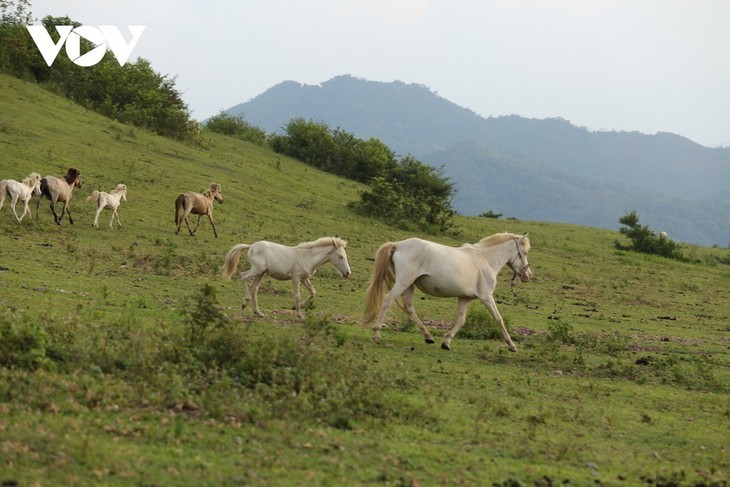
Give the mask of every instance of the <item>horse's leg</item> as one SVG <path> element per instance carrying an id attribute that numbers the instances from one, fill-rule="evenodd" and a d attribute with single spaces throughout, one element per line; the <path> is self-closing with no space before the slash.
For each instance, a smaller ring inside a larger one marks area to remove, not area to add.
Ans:
<path id="1" fill-rule="evenodd" d="M 266 317 L 258 308 L 257 295 L 259 287 L 264 276 L 264 273 L 260 273 L 254 277 L 251 287 L 252 300 L 253 304 L 253 308 L 252 310 L 254 314 L 260 317 Z"/>
<path id="2" fill-rule="evenodd" d="M 16 210 L 16 204 L 19 197 L 19 195 L 13 194 L 11 197 L 11 208 L 17 222 L 21 222 L 21 218 L 18 217 Z M 24 212 L 23 217 L 25 214 Z"/>
<path id="3" fill-rule="evenodd" d="M 198 215 L 197 221 L 195 227 L 191 233 L 192 236 L 194 236 L 198 229 L 200 224 L 200 221 L 202 216 L 203 215 L 199 214 Z"/>
<path id="4" fill-rule="evenodd" d="M 304 278 L 303 282 L 309 293 L 308 297 L 302 305 L 301 308 L 305 310 L 307 309 L 307 307 L 314 298 L 316 295 L 316 291 L 313 286 L 309 278 Z"/>
<path id="5" fill-rule="evenodd" d="M 445 350 L 450 350 L 450 344 L 452 339 L 458 332 L 463 325 L 465 321 L 467 308 L 470 300 L 462 298 L 458 298 L 458 313 L 457 320 L 455 324 L 444 336 L 444 340 L 442 341 L 441 348 Z"/>
<path id="6" fill-rule="evenodd" d="M 504 338 L 508 346 L 509 351 L 514 352 L 518 351 L 510 336 L 507 330 L 504 322 L 500 314 L 497 309 L 496 304 L 492 295 L 491 294 L 486 297 L 481 299 L 492 315 L 495 320 L 499 325 Z"/>
<path id="7" fill-rule="evenodd" d="M 99 204 L 96 211 L 94 220 L 92 224 L 92 227 L 94 227 L 98 228 L 98 220 L 102 210 L 103 210 L 103 206 L 102 206 Z"/>
<path id="8" fill-rule="evenodd" d="M 207 215 L 209 219 L 212 226 L 214 232 L 215 238 L 218 238 L 217 232 L 212 218 L 212 214 L 209 212 Z"/>
<path id="9" fill-rule="evenodd" d="M 69 200 L 67 199 L 64 203 L 63 212 L 65 212 L 68 216 L 69 221 L 72 226 L 74 224 L 72 216 L 70 211 Z M 63 217 L 63 213 L 62 212 L 61 218 Z"/>
<path id="10" fill-rule="evenodd" d="M 375 325 L 373 326 L 374 334 L 372 338 L 375 342 L 380 340 L 380 331 L 384 324 L 386 314 L 389 307 L 396 298 L 405 292 L 408 287 L 412 286 L 415 279 L 408 281 L 408 284 L 404 284 L 403 281 L 399 281 L 397 280 L 391 289 L 386 295 L 383 300 Z"/>
<path id="11" fill-rule="evenodd" d="M 300 297 L 300 284 L 301 282 L 299 278 L 293 276 L 292 281 L 293 288 L 294 308 L 298 319 L 303 320 L 304 318 L 303 314 L 301 310 Z"/>
<path id="12" fill-rule="evenodd" d="M 31 196 L 30 195 L 24 202 L 24 213 L 22 217 L 21 215 L 21 221 L 26 214 L 27 214 L 32 221 L 32 213 L 29 204 L 31 197 L 32 199 L 32 194 Z"/>
<path id="13" fill-rule="evenodd" d="M 118 215 L 118 208 L 114 208 L 112 216 L 112 220 L 110 222 L 110 227 L 113 228 L 113 220 L 114 216 L 116 216 L 118 224 L 118 228 L 122 226 L 120 219 Z"/>
<path id="14" fill-rule="evenodd" d="M 60 219 L 55 210 L 55 205 L 57 202 L 57 198 L 51 197 L 51 202 L 50 207 L 54 216 L 54 219 L 57 224 L 60 225 Z M 63 212 L 62 215 L 60 216 L 63 216 Z"/>
<path id="15" fill-rule="evenodd" d="M 44 196 L 44 195 L 42 192 L 38 197 L 36 205 L 36 219 L 39 220 L 40 218 L 40 213 L 39 208 L 41 203 Z"/>
<path id="16" fill-rule="evenodd" d="M 416 324 L 419 328 L 424 336 L 425 342 L 431 344 L 435 342 L 433 337 L 417 314 L 413 303 L 414 289 L 414 285 L 412 285 L 403 292 L 403 303 L 406 310 L 410 317 Z"/>

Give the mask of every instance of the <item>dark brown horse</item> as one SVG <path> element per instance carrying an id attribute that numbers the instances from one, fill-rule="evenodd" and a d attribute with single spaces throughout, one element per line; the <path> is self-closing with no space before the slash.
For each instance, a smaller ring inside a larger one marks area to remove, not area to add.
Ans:
<path id="1" fill-rule="evenodd" d="M 223 198 L 221 194 L 221 186 L 216 183 L 211 183 L 208 189 L 202 193 L 188 192 L 179 194 L 175 202 L 175 223 L 177 227 L 175 234 L 179 233 L 183 220 L 186 224 L 191 236 L 194 236 L 199 226 L 202 215 L 207 215 L 211 223 L 216 239 L 218 236 L 212 217 L 213 205 L 213 199 L 223 204 Z M 198 219 L 195 228 L 191 230 L 188 219 L 190 213 L 198 215 Z"/>
<path id="2" fill-rule="evenodd" d="M 72 192 L 75 187 L 82 187 L 82 182 L 79 170 L 71 166 L 63 178 L 58 178 L 49 175 L 40 180 L 40 187 L 41 193 L 38 198 L 37 203 L 37 219 L 41 213 L 38 210 L 42 199 L 45 196 L 51 200 L 50 207 L 56 223 L 60 225 L 64 213 L 68 214 L 70 224 L 74 223 L 70 212 L 69 203 L 72 196 Z M 58 201 L 63 202 L 63 209 L 60 216 L 55 212 L 55 206 Z"/>

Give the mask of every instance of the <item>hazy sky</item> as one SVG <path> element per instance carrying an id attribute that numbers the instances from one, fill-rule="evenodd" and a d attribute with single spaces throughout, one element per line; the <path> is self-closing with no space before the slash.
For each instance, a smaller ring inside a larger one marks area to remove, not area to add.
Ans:
<path id="1" fill-rule="evenodd" d="M 561 117 L 592 130 L 634 130 L 646 133 L 674 132 L 707 146 L 730 145 L 730 0 L 245 0 L 167 1 L 31 0 L 34 17 L 66 15 L 85 25 L 118 25 L 128 40 L 127 24 L 147 26 L 130 59 L 147 58 L 157 72 L 173 76 L 195 118 L 203 119 L 252 98 L 285 79 L 316 85 L 342 73 L 377 81 L 400 81 L 425 85 L 444 98 L 486 117 L 515 114 L 531 118 Z"/>

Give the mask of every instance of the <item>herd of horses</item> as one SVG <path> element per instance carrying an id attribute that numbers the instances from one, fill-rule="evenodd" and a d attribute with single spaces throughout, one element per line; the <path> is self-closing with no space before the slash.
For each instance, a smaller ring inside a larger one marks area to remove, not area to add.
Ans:
<path id="1" fill-rule="evenodd" d="M 506 266 L 525 283 L 533 277 L 527 257 L 530 250 L 530 241 L 527 234 L 498 233 L 484 238 L 476 243 L 453 247 L 417 238 L 385 243 L 376 252 L 373 274 L 365 296 L 365 312 L 364 323 L 374 330 L 373 340 L 378 341 L 389 307 L 395 303 L 415 322 L 427 343 L 434 343 L 435 339 L 416 312 L 413 302 L 415 288 L 431 296 L 458 299 L 458 313 L 456 322 L 444 335 L 441 347 L 449 351 L 453 338 L 465 322 L 467 306 L 473 300 L 479 300 L 485 305 L 498 325 L 510 351 L 517 352 L 493 298 L 498 273 Z M 351 273 L 345 249 L 348 243 L 340 237 L 323 237 L 313 241 L 290 246 L 267 241 L 235 245 L 226 253 L 222 270 L 223 278 L 230 279 L 235 272 L 242 253 L 246 250 L 250 268 L 240 274 L 244 292 L 243 309 L 252 301 L 253 314 L 264 317 L 257 303 L 257 292 L 264 276 L 293 282 L 294 309 L 298 318 L 303 319 L 304 311 L 317 294 L 310 280 L 320 266 L 330 263 L 347 279 Z M 12 211 L 18 224 L 27 215 L 32 216 L 29 205 L 31 199 L 36 195 L 36 219 L 42 198 L 48 198 L 55 221 L 59 226 L 65 213 L 70 224 L 74 224 L 69 206 L 74 188 L 82 186 L 80 171 L 72 166 L 62 178 L 31 173 L 20 182 L 10 179 L 0 181 L 0 210 L 9 196 Z M 203 215 L 207 215 L 217 239 L 218 235 L 212 216 L 213 202 L 223 203 L 220 184 L 213 183 L 203 193 L 187 192 L 179 194 L 175 201 L 175 234 L 179 233 L 184 220 L 191 236 L 195 235 Z M 121 226 L 117 211 L 122 201 L 126 201 L 127 187 L 120 183 L 110 192 L 93 191 L 87 199 L 98 203 L 93 224 L 97 228 L 99 216 L 103 209 L 112 210 L 110 225 L 113 229 L 114 217 Z M 191 229 L 187 218 L 191 214 L 199 216 L 195 228 Z M 309 294 L 303 303 L 299 297 L 302 282 Z M 25 207 L 19 217 L 15 205 L 20 201 Z M 63 203 L 61 214 L 56 213 L 56 203 Z"/>

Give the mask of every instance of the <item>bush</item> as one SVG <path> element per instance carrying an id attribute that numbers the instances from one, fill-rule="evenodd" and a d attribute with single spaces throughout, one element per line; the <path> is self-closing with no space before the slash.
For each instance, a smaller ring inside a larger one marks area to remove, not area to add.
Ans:
<path id="1" fill-rule="evenodd" d="M 47 362 L 46 353 L 46 346 L 48 337 L 43 327 L 33 321 L 5 314 L 0 317 L 0 366 L 13 369 L 17 368 L 31 370 L 35 370 Z"/>
<path id="2" fill-rule="evenodd" d="M 266 133 L 260 128 L 250 124 L 241 116 L 235 116 L 221 111 L 219 114 L 208 119 L 204 125 L 205 129 L 224 135 L 238 138 L 259 145 L 263 145 L 267 139 Z"/>
<path id="3" fill-rule="evenodd" d="M 490 312 L 483 306 L 479 303 L 475 303 L 476 305 L 468 311 L 464 325 L 459 332 L 459 338 L 479 340 L 489 339 L 496 340 L 503 340 L 502 332 L 499 326 L 492 317 Z M 505 325 L 508 329 L 506 322 Z"/>
<path id="4" fill-rule="evenodd" d="M 644 253 L 656 255 L 679 260 L 686 260 L 681 250 L 680 244 L 668 238 L 665 234 L 661 233 L 658 235 L 646 226 L 639 224 L 639 218 L 634 210 L 619 219 L 619 223 L 623 225 L 620 229 L 620 233 L 627 236 L 631 241 L 631 245 L 627 246 L 617 241 L 615 244 L 618 249 L 623 250 L 631 250 Z"/>

